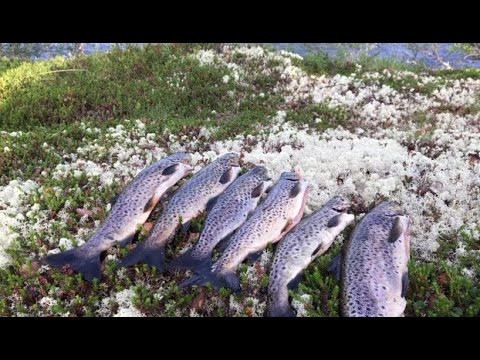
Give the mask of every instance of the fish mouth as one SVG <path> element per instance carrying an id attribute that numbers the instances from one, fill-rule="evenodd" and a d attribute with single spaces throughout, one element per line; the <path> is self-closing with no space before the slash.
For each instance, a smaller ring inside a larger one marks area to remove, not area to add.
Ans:
<path id="1" fill-rule="evenodd" d="M 271 180 L 271 178 L 269 178 L 267 174 L 268 174 L 268 170 L 264 166 L 260 166 L 259 165 L 255 166 L 251 169 L 252 173 L 252 174 L 256 174 L 267 177 L 268 179 L 265 180 Z"/>
<path id="2" fill-rule="evenodd" d="M 299 182 L 302 178 L 300 177 L 302 176 L 297 173 L 293 172 L 284 172 L 283 174 L 282 172 L 281 178 L 282 180 L 286 180 L 295 182 Z"/>
<path id="3" fill-rule="evenodd" d="M 182 163 L 186 165 L 190 165 L 192 160 L 191 154 L 182 152 L 180 152 L 170 156 L 171 161 L 172 161 L 175 163 Z"/>
<path id="4" fill-rule="evenodd" d="M 186 175 L 187 173 L 187 175 L 192 173 L 194 169 L 191 165 L 184 162 L 182 162 L 185 166 L 184 165 L 185 173 Z"/>
<path id="5" fill-rule="evenodd" d="M 395 201 L 389 201 L 387 200 L 380 204 L 375 208 L 371 211 L 381 212 L 384 216 L 389 217 L 395 217 L 407 215 L 406 214 L 404 210 L 401 206 L 400 204 Z"/>
<path id="6" fill-rule="evenodd" d="M 351 205 L 344 197 L 337 195 L 330 200 L 331 208 L 335 211 L 341 213 L 346 213 L 351 207 Z"/>
<path id="7" fill-rule="evenodd" d="M 191 158 L 185 158 L 181 160 L 180 159 L 180 163 L 182 163 L 186 165 L 191 165 Z"/>
<path id="8" fill-rule="evenodd" d="M 227 153 L 220 157 L 219 159 L 222 159 L 224 163 L 228 164 L 229 166 L 236 167 L 241 167 L 240 161 L 240 157 L 238 154 L 234 153 Z"/>
<path id="9" fill-rule="evenodd" d="M 397 209 L 392 209 L 388 212 L 385 213 L 384 216 L 391 217 L 405 216 L 405 211 L 403 209 L 399 208 Z"/>

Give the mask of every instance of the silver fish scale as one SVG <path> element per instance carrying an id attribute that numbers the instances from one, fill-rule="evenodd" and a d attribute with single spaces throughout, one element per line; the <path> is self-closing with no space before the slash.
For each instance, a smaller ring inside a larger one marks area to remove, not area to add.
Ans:
<path id="1" fill-rule="evenodd" d="M 336 209 L 346 209 L 348 205 L 347 201 L 341 197 L 337 196 L 329 201 L 321 208 L 304 219 L 290 232 L 282 239 L 277 247 L 275 255 L 272 263 L 269 288 L 269 306 L 273 309 L 280 308 L 288 306 L 288 284 L 298 275 L 320 254 L 327 250 L 333 241 L 336 235 L 348 225 L 353 219 L 353 215 L 347 215 Z M 338 216 L 344 217 L 336 227 L 338 227 L 327 232 L 329 221 Z"/>
<path id="2" fill-rule="evenodd" d="M 258 166 L 240 177 L 233 183 L 232 183 L 221 196 L 209 214 L 206 221 L 201 235 L 197 243 L 192 250 L 192 257 L 199 259 L 210 255 L 214 248 L 224 236 L 233 231 L 246 220 L 248 213 L 254 209 L 260 197 L 252 198 L 252 191 L 258 186 L 269 179 L 266 168 Z"/>
<path id="3" fill-rule="evenodd" d="M 187 213 L 192 214 L 186 220 L 199 215 L 205 208 L 208 201 L 223 192 L 229 184 L 221 184 L 220 180 L 223 174 L 234 166 L 238 166 L 239 156 L 233 153 L 228 153 L 209 164 L 181 187 L 177 191 L 168 202 L 165 210 L 158 220 L 151 233 L 146 241 L 155 242 L 158 238 L 165 242 L 165 237 L 159 237 L 164 233 L 168 233 L 171 235 L 172 231 L 178 226 L 180 217 Z"/>
<path id="4" fill-rule="evenodd" d="M 121 193 L 116 201 L 103 225 L 94 235 L 91 241 L 86 244 L 95 245 L 95 238 L 102 241 L 106 238 L 117 242 L 116 235 L 122 231 L 126 223 L 128 223 L 137 216 L 145 212 L 145 206 L 151 198 L 158 187 L 166 178 L 161 174 L 166 168 L 179 162 L 186 158 L 190 159 L 190 155 L 185 153 L 177 153 L 153 164 L 142 170 Z"/>
<path id="5" fill-rule="evenodd" d="M 298 182 L 285 179 L 281 177 L 279 181 L 274 187 L 263 203 L 259 205 L 252 215 L 237 232 L 231 240 L 224 252 L 218 260 L 212 267 L 212 271 L 220 273 L 225 269 L 226 270 L 237 267 L 252 251 L 257 243 L 261 245 L 275 239 L 265 239 L 264 235 L 269 233 L 275 222 L 282 221 L 286 224 L 288 220 L 288 212 L 295 200 L 289 197 L 291 191 Z"/>
<path id="6" fill-rule="evenodd" d="M 365 216 L 355 229 L 347 248 L 343 272 L 344 280 L 344 289 L 342 299 L 344 311 L 351 316 L 387 316 L 387 301 L 389 288 L 392 284 L 396 287 L 401 288 L 402 266 L 400 253 L 405 251 L 404 241 L 399 240 L 392 243 L 387 241 L 395 221 L 395 216 L 389 216 L 389 208 L 395 206 L 393 202 L 384 202 Z"/>
<path id="7" fill-rule="evenodd" d="M 282 239 L 277 248 L 275 256 L 272 265 L 271 280 L 272 278 L 271 287 L 274 292 L 283 280 L 292 280 L 285 277 L 284 275 L 288 269 L 287 262 L 294 262 L 302 256 L 310 258 L 314 251 L 320 244 L 322 240 L 321 236 L 327 226 L 328 221 L 340 213 L 332 209 L 333 204 L 331 201 L 323 207 L 304 219 L 289 233 Z M 304 262 L 302 258 L 301 262 Z"/>

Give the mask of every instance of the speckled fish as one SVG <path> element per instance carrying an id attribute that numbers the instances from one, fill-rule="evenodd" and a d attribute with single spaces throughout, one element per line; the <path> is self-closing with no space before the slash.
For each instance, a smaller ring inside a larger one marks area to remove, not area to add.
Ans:
<path id="1" fill-rule="evenodd" d="M 131 242 L 137 231 L 137 226 L 145 222 L 163 194 L 180 180 L 192 171 L 191 163 L 191 155 L 186 153 L 176 153 L 149 166 L 140 172 L 117 198 L 107 218 L 89 241 L 80 247 L 57 254 L 48 256 L 44 259 L 46 264 L 57 268 L 61 268 L 68 264 L 75 270 L 83 274 L 86 280 L 91 281 L 95 278 L 101 279 L 101 253 L 116 244 L 125 246 Z"/>
<path id="2" fill-rule="evenodd" d="M 355 228 L 349 241 L 345 246 L 343 254 L 335 259 L 331 267 L 341 277 L 342 285 L 341 307 L 343 316 L 354 317 L 394 317 L 403 316 L 406 305 L 405 297 L 408 286 L 408 270 L 407 265 L 410 255 L 410 219 L 396 202 L 390 201 L 384 201 L 368 213 Z"/>
<path id="3" fill-rule="evenodd" d="M 266 168 L 262 166 L 257 166 L 241 176 L 231 184 L 223 194 L 219 196 L 218 200 L 208 214 L 202 233 L 197 243 L 190 249 L 167 265 L 169 270 L 182 268 L 189 269 L 197 273 L 203 269 L 208 270 L 212 264 L 211 259 L 214 248 L 222 241 L 228 241 L 229 236 L 246 221 L 249 215 L 255 210 L 262 195 L 272 184 L 272 180 L 268 177 Z"/>
<path id="4" fill-rule="evenodd" d="M 289 232 L 279 243 L 272 264 L 268 294 L 267 316 L 278 317 L 292 317 L 296 315 L 289 304 L 289 297 L 288 290 L 296 288 L 303 277 L 303 272 L 313 260 L 327 251 L 334 241 L 335 237 L 349 225 L 354 219 L 354 215 L 345 213 L 349 206 L 348 202 L 340 196 L 336 196 L 326 203 L 323 207 L 304 219 Z"/>
<path id="5" fill-rule="evenodd" d="M 151 232 L 145 241 L 141 243 L 127 255 L 119 266 L 129 266 L 138 263 L 145 263 L 154 266 L 162 273 L 165 268 L 165 247 L 174 235 L 179 226 L 187 224 L 206 210 L 212 208 L 216 200 L 237 177 L 241 169 L 239 163 L 239 155 L 234 153 L 228 153 L 209 164 L 201 170 L 175 193 L 168 202 L 164 211 L 160 216 Z"/>
<path id="6" fill-rule="evenodd" d="M 268 244 L 277 242 L 284 235 L 289 232 L 294 225 L 299 222 L 303 214 L 309 187 L 308 182 L 302 179 L 298 174 L 290 172 L 284 172 L 263 203 L 260 204 L 251 216 L 238 230 L 229 242 L 225 250 L 211 269 L 189 279 L 181 284 L 181 288 L 192 285 L 201 285 L 210 282 L 214 288 L 228 287 L 237 292 L 241 291 L 239 279 L 236 273 L 238 266 L 249 256 L 261 254 Z"/>

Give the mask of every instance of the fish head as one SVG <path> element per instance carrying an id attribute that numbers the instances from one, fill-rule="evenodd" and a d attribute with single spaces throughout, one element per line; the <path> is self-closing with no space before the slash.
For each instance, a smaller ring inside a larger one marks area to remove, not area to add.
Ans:
<path id="1" fill-rule="evenodd" d="M 270 189 L 273 183 L 272 179 L 268 174 L 268 169 L 263 166 L 256 166 L 251 169 L 249 173 L 254 177 L 263 182 L 263 187 L 265 193 L 268 189 Z"/>
<path id="2" fill-rule="evenodd" d="M 337 228 L 342 229 L 351 223 L 354 219 L 354 215 L 347 213 L 351 205 L 349 201 L 345 198 L 341 196 L 335 196 L 324 205 L 324 210 L 328 211 L 329 219 L 327 223 L 327 227 L 332 228 Z"/>
<path id="3" fill-rule="evenodd" d="M 217 163 L 232 167 L 240 167 L 240 158 L 239 154 L 233 153 L 228 153 L 223 155 L 216 160 Z"/>
<path id="4" fill-rule="evenodd" d="M 175 178 L 179 179 L 189 174 L 194 170 L 191 164 L 192 159 L 190 154 L 182 152 L 178 152 L 166 158 L 167 162 L 165 167 L 162 172 L 162 176 L 169 178 Z"/>
<path id="5" fill-rule="evenodd" d="M 281 174 L 280 179 L 277 186 L 284 189 L 287 197 L 288 198 L 287 202 L 290 206 L 289 217 L 292 221 L 292 224 L 296 224 L 301 218 L 303 214 L 305 207 L 307 197 L 309 191 L 311 187 L 308 181 L 304 180 L 300 174 L 296 172 L 285 172 Z"/>
<path id="6" fill-rule="evenodd" d="M 335 196 L 324 205 L 339 213 L 343 213 L 347 211 L 350 207 L 350 202 L 345 198 L 341 196 Z"/>
<path id="7" fill-rule="evenodd" d="M 184 152 L 179 152 L 174 154 L 173 154 L 167 158 L 169 160 L 176 163 L 182 163 L 187 165 L 191 165 L 192 159 L 191 154 Z"/>
<path id="8" fill-rule="evenodd" d="M 231 183 L 237 178 L 241 171 L 240 160 L 240 156 L 235 153 L 227 153 L 218 158 L 215 162 L 216 165 L 217 163 L 217 167 L 223 174 L 227 175 L 225 172 L 229 175 L 223 178 L 228 179 L 226 183 Z"/>

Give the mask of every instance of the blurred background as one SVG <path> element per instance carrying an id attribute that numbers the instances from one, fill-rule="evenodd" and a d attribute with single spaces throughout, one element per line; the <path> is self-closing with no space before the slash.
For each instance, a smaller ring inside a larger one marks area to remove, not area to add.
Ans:
<path id="1" fill-rule="evenodd" d="M 390 59 L 407 64 L 422 66 L 432 69 L 447 69 L 480 68 L 480 43 L 263 43 L 254 45 L 261 45 L 269 48 L 282 49 L 294 52 L 302 56 L 315 55 L 321 55 L 331 59 L 354 62 L 370 57 L 385 59 Z M 57 56 L 71 57 L 91 54 L 97 52 L 105 52 L 117 47 L 124 48 L 130 46 L 141 46 L 146 45 L 139 43 L 0 43 L 0 56 L 11 58 L 18 58 L 31 60 L 46 59 Z"/>

